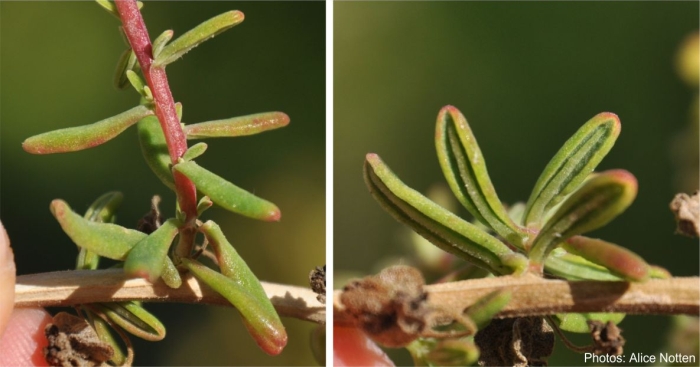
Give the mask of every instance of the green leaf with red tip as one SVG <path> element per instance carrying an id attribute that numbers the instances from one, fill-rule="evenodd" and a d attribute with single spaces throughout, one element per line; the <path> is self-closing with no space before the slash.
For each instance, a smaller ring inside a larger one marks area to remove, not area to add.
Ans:
<path id="1" fill-rule="evenodd" d="M 162 182 L 174 192 L 175 186 L 170 164 L 171 162 L 164 134 L 158 120 L 155 116 L 150 116 L 140 121 L 137 125 L 138 135 L 140 145 L 142 153 L 146 162 L 149 167 Z"/>
<path id="2" fill-rule="evenodd" d="M 190 179 L 195 185 L 199 191 L 208 196 L 215 203 L 225 209 L 251 218 L 269 221 L 278 221 L 281 215 L 279 209 L 273 204 L 250 193 L 240 188 L 198 165 L 198 164 L 192 161 L 185 162 L 183 161 L 174 166 L 173 169 L 181 173 Z"/>
<path id="3" fill-rule="evenodd" d="M 544 267 L 544 271 L 549 274 L 569 280 L 573 281 L 586 280 L 609 281 L 622 281 L 623 279 L 613 274 L 607 269 L 599 265 L 585 259 L 577 255 L 572 254 L 561 248 L 555 248 L 547 257 Z"/>
<path id="4" fill-rule="evenodd" d="M 218 225 L 212 221 L 208 221 L 200 227 L 200 231 L 204 234 L 207 239 L 209 244 L 213 249 L 216 256 L 221 273 L 225 276 L 233 280 L 245 289 L 259 302 L 260 306 L 265 308 L 267 313 L 271 313 L 275 312 L 273 307 L 268 298 L 258 279 L 253 273 L 246 263 L 240 256 L 232 245 L 228 241 Z"/>
<path id="5" fill-rule="evenodd" d="M 217 120 L 187 125 L 183 129 L 188 139 L 198 139 L 224 137 L 234 137 L 251 135 L 283 127 L 288 125 L 290 120 L 288 116 L 281 112 L 268 112 L 226 119 Z"/>
<path id="6" fill-rule="evenodd" d="M 628 281 L 643 281 L 648 279 L 650 275 L 650 267 L 640 256 L 629 250 L 620 246 L 604 241 L 581 236 L 574 236 L 563 243 L 563 247 L 568 251 L 606 268 L 612 273 Z"/>
<path id="7" fill-rule="evenodd" d="M 440 112 L 437 119 L 435 139 L 438 158 L 441 167 L 450 187 L 457 198 L 463 205 L 477 220 L 493 229 L 499 235 L 520 248 L 526 242 L 527 234 L 512 221 L 497 195 L 487 171 L 484 158 L 468 123 L 460 111 L 452 106 L 446 106 Z"/>
<path id="8" fill-rule="evenodd" d="M 514 252 L 499 240 L 436 204 L 418 192 L 405 185 L 376 154 L 368 154 L 364 166 L 364 175 L 365 181 L 372 195 L 384 209 L 400 222 L 405 224 L 432 243 L 442 249 L 496 274 L 510 274 L 524 271 L 528 263 L 526 258 L 520 254 Z"/>
<path id="9" fill-rule="evenodd" d="M 148 235 L 135 230 L 125 228 L 115 224 L 90 221 L 72 211 L 66 202 L 60 199 L 52 200 L 50 208 L 53 215 L 57 219 L 63 230 L 73 241 L 78 246 L 89 250 L 101 256 L 117 260 L 124 260 L 131 249 L 139 242 Z"/>
<path id="10" fill-rule="evenodd" d="M 114 84 L 117 89 L 123 89 L 126 87 L 130 80 L 128 77 L 127 73 L 136 71 L 140 70 L 140 66 L 134 53 L 132 49 L 126 49 L 121 55 L 115 70 L 114 80 Z"/>
<path id="11" fill-rule="evenodd" d="M 179 222 L 172 218 L 167 220 L 158 228 L 134 246 L 128 255 L 124 265 L 124 269 L 126 274 L 133 277 L 141 277 L 148 280 L 153 283 L 159 279 L 164 268 L 168 250 L 173 240 L 178 231 Z"/>
<path id="12" fill-rule="evenodd" d="M 633 201 L 637 192 L 637 182 L 635 177 L 630 173 L 624 170 L 609 170 L 601 173 L 587 182 L 566 200 L 544 226 L 535 240 L 529 254 L 530 260 L 542 265 L 548 253 L 562 242 L 573 236 L 588 232 L 605 225 L 626 209 Z"/>
<path id="13" fill-rule="evenodd" d="M 614 144 L 620 132 L 620 122 L 617 116 L 611 113 L 600 113 L 587 122 L 568 140 L 547 165 L 535 185 L 527 204 L 523 224 L 529 227 L 540 227 L 548 210 L 564 199 L 570 193 L 577 189 L 586 178 L 595 168 L 610 150 Z"/>
<path id="14" fill-rule="evenodd" d="M 144 106 L 138 106 L 117 115 L 89 125 L 68 128 L 56 130 L 34 136 L 27 139 L 22 143 L 23 149 L 28 152 L 34 154 L 46 154 L 70 152 L 91 148 L 102 144 L 112 139 L 143 118 L 147 116 L 153 115 L 153 111 Z"/>
<path id="15" fill-rule="evenodd" d="M 565 331 L 576 333 L 590 333 L 589 321 L 599 321 L 605 323 L 610 321 L 616 324 L 620 323 L 624 318 L 627 315 L 623 313 L 565 313 L 561 314 L 556 314 L 555 317 L 559 328 Z"/>
<path id="16" fill-rule="evenodd" d="M 266 306 L 262 306 L 255 296 L 251 294 L 250 290 L 245 288 L 235 281 L 213 270 L 194 260 L 182 259 L 182 263 L 193 275 L 225 298 L 240 312 L 245 326 L 258 345 L 267 353 L 271 355 L 278 355 L 287 343 L 287 334 L 276 312 L 272 313 L 267 312 Z"/>
<path id="17" fill-rule="evenodd" d="M 214 17 L 202 23 L 170 43 L 162 49 L 156 58 L 153 63 L 153 67 L 163 67 L 175 61 L 193 48 L 205 41 L 240 23 L 244 20 L 244 16 L 242 12 L 238 11 L 230 11 Z"/>
<path id="18" fill-rule="evenodd" d="M 164 325 L 153 315 L 146 310 L 135 301 L 128 301 L 124 302 L 103 303 L 95 304 L 88 304 L 86 306 L 102 313 L 115 323 L 128 332 L 140 338 L 150 341 L 158 341 L 163 339 L 166 335 L 166 331 Z"/>

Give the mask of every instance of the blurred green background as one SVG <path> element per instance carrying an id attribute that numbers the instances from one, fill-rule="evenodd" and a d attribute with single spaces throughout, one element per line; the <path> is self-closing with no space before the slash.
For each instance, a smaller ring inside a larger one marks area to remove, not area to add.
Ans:
<path id="1" fill-rule="evenodd" d="M 283 213 L 281 223 L 259 222 L 214 208 L 204 215 L 220 224 L 229 239 L 261 280 L 306 286 L 310 269 L 325 262 L 325 4 L 320 2 L 148 2 L 142 11 L 152 39 L 166 29 L 174 29 L 176 38 L 202 21 L 229 10 L 241 10 L 247 16 L 243 23 L 194 49 L 167 69 L 174 98 L 184 104 L 184 122 L 191 123 L 268 111 L 283 111 L 291 117 L 290 126 L 257 136 L 208 140 L 209 150 L 198 162 L 232 182 L 277 204 Z M 21 149 L 21 141 L 32 135 L 54 129 L 91 123 L 124 111 L 138 103 L 138 96 L 133 90 L 117 91 L 111 82 L 118 57 L 126 47 L 117 29 L 119 22 L 93 2 L 1 2 L 0 95 L 1 174 L 0 216 L 11 238 L 19 274 L 72 269 L 78 251 L 47 210 L 52 199 L 61 197 L 80 213 L 103 192 L 120 189 L 126 196 L 116 222 L 131 227 L 148 211 L 152 194 L 163 196 L 163 213 L 174 214 L 174 195 L 151 173 L 141 156 L 135 129 L 130 129 L 111 142 L 91 150 L 50 156 L 32 156 Z M 243 327 L 234 309 L 191 305 L 155 304 L 148 307 L 165 323 L 168 335 L 162 342 L 152 343 L 136 340 L 137 365 L 315 365 L 308 343 L 312 323 L 283 318 L 289 334 L 289 345 L 279 357 L 269 357 L 256 346 Z"/>
<path id="2" fill-rule="evenodd" d="M 389 263 L 410 262 L 411 255 L 406 249 L 404 229 L 371 198 L 361 176 L 365 153 L 376 152 L 406 184 L 422 192 L 436 182 L 444 182 L 436 157 L 433 140 L 435 119 L 440 108 L 450 103 L 460 109 L 468 119 L 487 162 L 490 175 L 502 201 L 509 203 L 526 200 L 542 169 L 557 150 L 584 122 L 603 110 L 617 113 L 623 128 L 615 147 L 599 166 L 599 170 L 624 167 L 639 179 L 639 195 L 629 210 L 593 235 L 628 247 L 652 263 L 668 268 L 676 276 L 698 275 L 698 241 L 674 234 L 675 224 L 668 205 L 676 192 L 697 190 L 697 163 L 687 181 L 678 178 L 685 175 L 675 168 L 685 159 L 697 162 L 697 129 L 689 129 L 691 106 L 698 89 L 683 83 L 674 69 L 678 47 L 688 34 L 698 29 L 698 2 L 452 2 L 372 3 L 336 2 L 334 25 L 334 258 L 336 281 L 375 272 Z M 655 353 L 662 344 L 668 327 L 668 317 L 630 316 L 621 324 L 628 342 L 624 352 Z M 559 344 L 550 365 L 582 365 L 584 359 Z M 683 133 L 692 144 L 684 159 L 672 155 Z M 411 363 L 406 351 L 391 352 L 397 363 Z"/>

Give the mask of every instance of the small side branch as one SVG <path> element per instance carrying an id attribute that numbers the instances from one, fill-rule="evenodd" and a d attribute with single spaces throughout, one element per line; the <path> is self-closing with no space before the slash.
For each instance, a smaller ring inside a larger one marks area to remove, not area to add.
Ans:
<path id="1" fill-rule="evenodd" d="M 122 269 L 108 269 L 87 271 L 65 271 L 18 276 L 15 288 L 15 307 L 26 307 L 67 306 L 78 304 L 138 300 L 146 302 L 164 302 L 199 303 L 215 305 L 230 306 L 228 301 L 192 276 L 184 275 L 182 287 L 175 289 L 168 288 L 161 280 L 154 285 L 143 279 L 131 279 L 126 277 Z M 317 301 L 315 293 L 309 289 L 295 286 L 261 282 L 273 305 L 281 316 L 292 317 L 321 324 L 325 323 L 325 306 Z"/>
<path id="2" fill-rule="evenodd" d="M 698 315 L 700 311 L 700 277 L 683 277 L 637 283 L 598 281 L 577 281 L 549 280 L 529 275 L 522 276 L 506 276 L 430 285 L 423 287 L 428 293 L 428 303 L 437 308 L 462 312 L 482 297 L 498 289 L 508 289 L 513 293 L 510 303 L 496 316 L 501 318 L 511 317 L 550 315 L 556 313 L 579 312 L 619 312 L 631 314 L 681 314 Z M 342 325 L 350 325 L 352 321 L 339 300 L 340 291 L 334 291 L 334 323 Z"/>

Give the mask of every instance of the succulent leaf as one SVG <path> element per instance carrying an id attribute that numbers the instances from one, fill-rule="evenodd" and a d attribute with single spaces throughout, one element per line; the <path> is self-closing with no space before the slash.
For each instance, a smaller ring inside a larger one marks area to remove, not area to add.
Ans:
<path id="1" fill-rule="evenodd" d="M 604 323 L 610 321 L 616 324 L 620 323 L 624 318 L 627 315 L 623 313 L 566 313 L 562 314 L 556 314 L 555 317 L 559 327 L 562 330 L 575 333 L 590 333 L 590 328 L 588 324 L 589 321 L 600 321 Z"/>
<path id="2" fill-rule="evenodd" d="M 134 72 L 140 70 L 140 66 L 137 61 L 136 57 L 132 49 L 126 49 L 121 55 L 116 67 L 115 71 L 114 80 L 114 84 L 117 89 L 124 89 L 129 81 L 127 73 L 130 72 Z"/>
<path id="3" fill-rule="evenodd" d="M 273 355 L 279 354 L 287 343 L 287 334 L 276 312 L 269 313 L 267 307 L 260 304 L 256 297 L 252 295 L 249 289 L 245 288 L 235 281 L 213 270 L 194 260 L 182 259 L 183 265 L 193 273 L 193 275 L 224 297 L 240 312 L 245 326 L 258 345 L 267 353 Z"/>
<path id="4" fill-rule="evenodd" d="M 556 248 L 550 253 L 545 262 L 544 269 L 546 273 L 560 277 L 572 281 L 586 280 L 609 281 L 622 281 L 623 279 L 613 274 L 606 268 L 585 259 L 580 256 L 572 254 L 561 248 Z"/>
<path id="5" fill-rule="evenodd" d="M 210 197 L 213 202 L 227 210 L 252 218 L 268 221 L 279 221 L 281 214 L 277 206 L 246 191 L 225 180 L 217 175 L 205 169 L 192 161 L 182 161 L 173 167 L 174 170 L 181 173 L 194 182 L 198 190 Z"/>
<path id="6" fill-rule="evenodd" d="M 94 328 L 97 335 L 101 341 L 110 345 L 115 353 L 110 360 L 117 366 L 121 366 L 125 364 L 127 358 L 120 346 L 114 337 L 107 322 L 98 316 L 89 309 L 85 307 L 82 307 L 84 313 L 86 314 L 91 325 Z"/>
<path id="7" fill-rule="evenodd" d="M 364 169 L 365 181 L 373 197 L 378 201 L 380 205 L 399 221 L 407 225 L 429 241 L 442 249 L 496 274 L 509 274 L 521 272 L 527 267 L 527 260 L 521 255 L 514 252 L 499 240 L 446 210 L 404 184 L 382 161 L 376 154 L 367 154 Z"/>
<path id="8" fill-rule="evenodd" d="M 153 41 L 152 46 L 153 55 L 154 59 L 157 58 L 161 51 L 172 38 L 175 33 L 171 30 L 167 30 L 162 33 Z"/>
<path id="9" fill-rule="evenodd" d="M 188 148 L 187 151 L 183 154 L 182 159 L 186 161 L 190 161 L 195 159 L 202 155 L 205 152 L 207 148 L 208 147 L 206 143 L 198 143 Z"/>
<path id="10" fill-rule="evenodd" d="M 134 301 L 128 301 L 124 302 L 118 302 L 94 304 L 88 304 L 87 307 L 93 308 L 105 315 L 116 324 L 128 332 L 140 338 L 150 341 L 158 341 L 163 339 L 166 335 L 166 331 L 164 326 L 155 316 L 144 309 L 141 305 Z"/>
<path id="11" fill-rule="evenodd" d="M 468 123 L 459 110 L 452 106 L 446 106 L 440 112 L 437 119 L 435 138 L 438 158 L 443 172 L 453 193 L 464 206 L 477 220 L 490 227 L 498 234 L 517 246 L 521 247 L 527 235 L 511 220 L 496 193 L 487 171 L 484 158 Z"/>
<path id="12" fill-rule="evenodd" d="M 92 203 L 83 217 L 89 221 L 106 223 L 110 223 L 114 222 L 116 208 L 120 205 L 123 199 L 123 194 L 117 191 L 113 191 L 102 195 Z M 90 251 L 85 248 L 81 248 L 76 262 L 76 269 L 83 270 L 94 270 L 98 268 L 100 256 L 95 253 Z"/>
<path id="13" fill-rule="evenodd" d="M 637 192 L 637 182 L 635 177 L 630 173 L 624 170 L 609 170 L 601 173 L 588 181 L 565 201 L 562 205 L 548 221 L 538 235 L 533 244 L 529 254 L 530 259 L 536 263 L 542 264 L 548 253 L 562 242 L 573 236 L 588 232 L 603 226 L 625 210 L 633 201 Z"/>
<path id="14" fill-rule="evenodd" d="M 154 116 L 149 116 L 140 121 L 137 125 L 138 135 L 142 153 L 148 166 L 163 183 L 172 190 L 176 190 L 173 177 L 170 167 L 171 162 L 165 138 L 158 119 Z"/>
<path id="15" fill-rule="evenodd" d="M 479 329 L 484 328 L 510 301 L 512 297 L 511 291 L 505 289 L 501 289 L 492 292 L 481 298 L 467 309 L 465 312 L 466 316 L 470 318 Z"/>
<path id="16" fill-rule="evenodd" d="M 288 125 L 290 120 L 288 116 L 281 112 L 268 112 L 226 119 L 218 120 L 186 125 L 183 130 L 188 139 L 198 139 L 222 137 L 234 137 L 251 135 L 270 130 L 276 129 Z"/>
<path id="17" fill-rule="evenodd" d="M 144 81 L 139 77 L 137 73 L 131 70 L 127 70 L 125 73 L 126 77 L 132 86 L 142 97 L 146 97 L 146 95 L 144 91 L 145 85 Z"/>
<path id="18" fill-rule="evenodd" d="M 124 265 L 124 269 L 126 274 L 133 277 L 140 277 L 149 280 L 152 284 L 159 279 L 166 261 L 168 250 L 175 236 L 178 232 L 178 227 L 179 223 L 176 219 L 172 218 L 167 220 L 159 227 L 145 238 L 135 245 L 128 255 Z"/>
<path id="19" fill-rule="evenodd" d="M 620 132 L 621 124 L 616 114 L 606 112 L 597 115 L 587 122 L 568 140 L 547 165 L 536 183 L 528 201 L 523 224 L 529 227 L 539 227 L 548 209 L 553 207 L 577 188 L 595 168 L 610 150 L 614 144 Z"/>
<path id="20" fill-rule="evenodd" d="M 164 260 L 164 263 L 161 275 L 161 278 L 166 285 L 171 288 L 175 289 L 179 288 L 182 284 L 182 280 L 180 274 L 178 270 L 171 259 L 167 255 Z"/>
<path id="21" fill-rule="evenodd" d="M 36 154 L 46 154 L 70 152 L 91 148 L 102 144 L 112 139 L 143 118 L 147 116 L 153 115 L 153 111 L 146 107 L 140 105 L 122 113 L 89 125 L 60 129 L 33 136 L 27 139 L 22 143 L 23 149 L 29 153 Z"/>
<path id="22" fill-rule="evenodd" d="M 244 14 L 239 11 L 230 11 L 214 17 L 202 23 L 170 43 L 161 50 L 153 63 L 153 67 L 163 67 L 173 62 L 198 45 L 232 27 L 241 23 L 244 19 Z"/>
<path id="23" fill-rule="evenodd" d="M 575 236 L 565 241 L 563 246 L 566 250 L 604 267 L 614 274 L 628 281 L 643 281 L 648 279 L 650 275 L 650 267 L 640 256 L 629 250 L 620 246 L 598 239 L 594 239 L 582 236 Z"/>
<path id="24" fill-rule="evenodd" d="M 90 221 L 73 212 L 66 202 L 60 199 L 52 200 L 50 208 L 52 213 L 59 223 L 66 234 L 72 239 L 74 243 L 80 247 L 85 248 L 101 256 L 117 260 L 124 260 L 131 249 L 139 242 L 148 235 L 135 230 L 125 228 L 115 224 Z"/>

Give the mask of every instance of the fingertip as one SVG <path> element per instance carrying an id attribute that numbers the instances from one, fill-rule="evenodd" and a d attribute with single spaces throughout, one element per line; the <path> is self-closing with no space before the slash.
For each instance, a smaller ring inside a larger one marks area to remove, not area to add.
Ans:
<path id="1" fill-rule="evenodd" d="M 14 258 L 9 239 L 5 230 L 0 222 L 0 295 L 2 295 L 0 298 L 0 338 L 3 334 L 3 331 L 7 324 L 13 309 L 14 301 L 14 289 L 16 274 Z"/>
<path id="2" fill-rule="evenodd" d="M 48 366 L 43 355 L 43 348 L 48 345 L 44 332 L 46 325 L 51 321 L 51 317 L 44 309 L 38 308 L 19 308 L 14 310 L 7 325 L 7 329 L 0 340 L 0 366 Z"/>
<path id="3" fill-rule="evenodd" d="M 356 328 L 340 327 L 334 327 L 333 335 L 334 341 L 333 351 L 334 359 L 334 366 L 394 366 L 394 364 L 380 348 L 373 342 L 360 330 Z"/>

